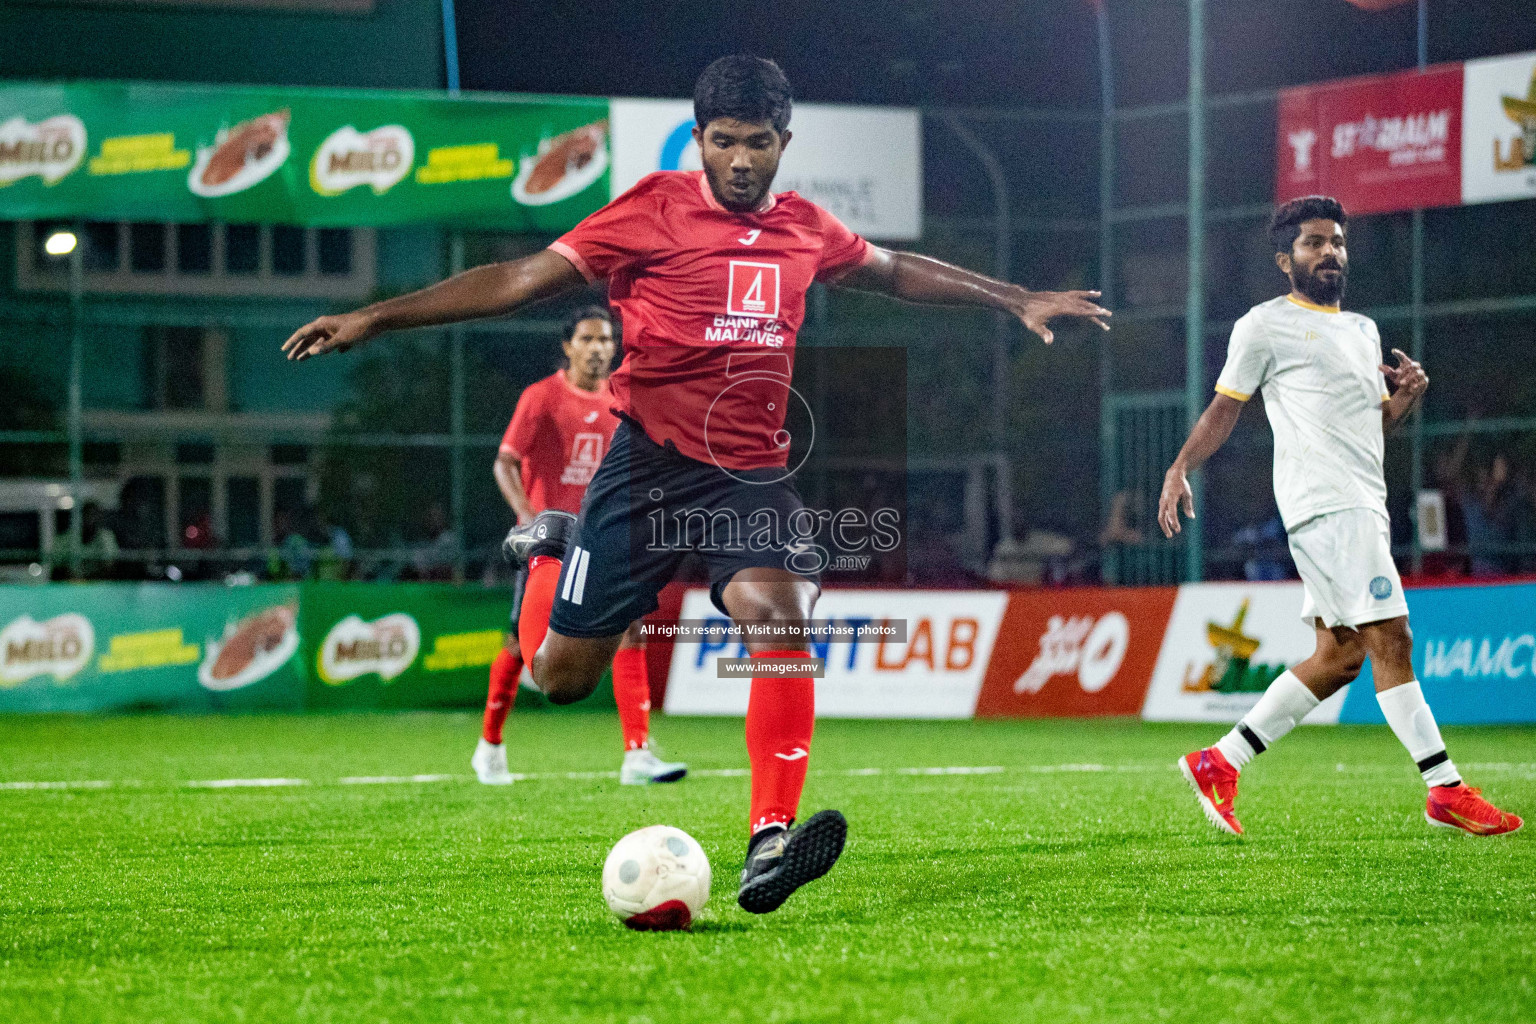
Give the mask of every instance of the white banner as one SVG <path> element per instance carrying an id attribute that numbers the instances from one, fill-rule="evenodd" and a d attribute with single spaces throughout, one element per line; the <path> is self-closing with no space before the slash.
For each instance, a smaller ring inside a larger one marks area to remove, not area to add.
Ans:
<path id="1" fill-rule="evenodd" d="M 1232 723 L 1240 719 L 1257 701 L 1264 689 L 1283 671 L 1310 656 L 1315 648 L 1315 630 L 1300 619 L 1304 587 L 1299 583 L 1225 583 L 1181 585 L 1154 672 L 1143 713 L 1145 720 Z M 1345 690 L 1317 707 L 1304 721 L 1315 724 L 1337 723 Z"/>
<path id="2" fill-rule="evenodd" d="M 921 236 L 921 118 L 916 109 L 805 104 L 795 104 L 791 124 L 792 137 L 773 187 L 774 192 L 794 191 L 832 212 L 853 231 L 874 239 L 911 240 Z M 690 136 L 694 122 L 691 100 L 616 99 L 611 101 L 612 163 L 612 194 L 616 197 L 648 173 L 660 170 L 701 170 L 700 152 Z"/>
<path id="3" fill-rule="evenodd" d="M 1536 197 L 1536 52 L 1466 62 L 1463 91 L 1462 177 L 1463 203 L 1475 203 Z"/>
<path id="4" fill-rule="evenodd" d="M 971 718 L 1008 598 L 1007 592 L 840 590 L 826 590 L 816 605 L 815 618 L 844 622 L 906 620 L 907 643 L 838 643 L 812 652 L 826 659 L 826 677 L 815 682 L 817 717 L 876 718 Z M 682 642 L 675 644 L 664 706 L 669 714 L 745 715 L 751 680 L 717 678 L 717 658 L 747 656 L 743 646 L 734 640 L 717 644 Z M 686 593 L 678 618 L 728 621 L 712 604 L 707 590 L 695 589 Z"/>

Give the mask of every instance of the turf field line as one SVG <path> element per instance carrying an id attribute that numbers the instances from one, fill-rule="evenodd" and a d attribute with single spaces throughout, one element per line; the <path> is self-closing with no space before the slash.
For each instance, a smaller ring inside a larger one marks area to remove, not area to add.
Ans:
<path id="1" fill-rule="evenodd" d="M 255 778 L 251 779 L 228 779 L 189 781 L 182 784 L 188 788 L 205 788 L 214 789 L 237 788 L 269 788 L 310 785 L 312 780 L 293 778 Z"/>
<path id="2" fill-rule="evenodd" d="M 1167 765 L 1144 763 L 1109 765 L 1094 763 L 1065 763 L 1011 766 L 971 766 L 877 767 L 811 770 L 808 775 L 845 777 L 908 776 L 981 776 L 1015 772 L 1045 774 L 1070 773 L 1157 773 L 1169 770 Z M 161 783 L 168 787 L 198 789 L 252 789 L 298 787 L 313 785 L 403 785 L 475 781 L 472 774 L 434 773 L 428 774 L 355 776 L 319 780 L 302 778 L 237 778 Z M 0 781 L 0 792 L 87 790 L 146 787 L 152 784 L 137 780 L 118 780 Z M 512 773 L 517 782 L 611 780 L 619 777 L 618 771 Z M 1536 762 L 1465 762 L 1461 766 L 1471 772 L 1536 777 Z M 1335 772 L 1357 774 L 1396 774 L 1396 767 L 1336 763 Z M 748 768 L 694 769 L 689 775 L 701 778 L 737 778 L 751 775 Z"/>
<path id="3" fill-rule="evenodd" d="M 417 774 L 404 776 L 348 776 L 336 780 L 339 785 L 378 785 L 412 783 L 424 783 L 448 781 L 470 778 L 466 775 L 444 774 Z"/>

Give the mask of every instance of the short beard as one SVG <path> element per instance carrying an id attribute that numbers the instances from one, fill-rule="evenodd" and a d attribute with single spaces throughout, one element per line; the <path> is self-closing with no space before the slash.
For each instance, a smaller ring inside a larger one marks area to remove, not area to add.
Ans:
<path id="1" fill-rule="evenodd" d="M 724 185 L 729 182 L 717 183 L 711 173 L 706 168 L 706 174 L 709 178 L 711 190 L 719 202 L 728 210 L 735 213 L 749 213 L 754 212 L 762 205 L 767 194 L 771 187 L 771 182 L 748 203 L 740 204 L 726 198 L 729 194 Z"/>
<path id="2" fill-rule="evenodd" d="M 1341 304 L 1347 282 L 1347 268 L 1340 267 L 1337 283 L 1330 283 L 1316 274 L 1305 271 L 1294 265 L 1290 277 L 1293 287 L 1315 304 L 1326 306 Z"/>

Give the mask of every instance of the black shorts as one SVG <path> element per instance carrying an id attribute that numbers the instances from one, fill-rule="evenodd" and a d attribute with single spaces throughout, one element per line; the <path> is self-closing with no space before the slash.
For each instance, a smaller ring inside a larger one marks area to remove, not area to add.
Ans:
<path id="1" fill-rule="evenodd" d="M 730 471 L 684 456 L 673 447 L 656 445 L 637 424 L 622 419 L 585 493 L 575 533 L 567 549 L 549 628 L 562 636 L 585 638 L 614 636 L 658 607 L 658 595 L 690 552 L 698 554 L 708 568 L 713 602 L 724 614 L 723 589 L 736 573 L 749 568 L 785 568 L 820 586 L 815 558 L 796 537 L 815 532 L 794 485 L 781 468 Z"/>
<path id="2" fill-rule="evenodd" d="M 526 565 L 515 573 L 513 585 L 513 593 L 510 616 L 510 634 L 512 638 L 517 639 L 519 635 L 519 621 L 528 574 Z"/>

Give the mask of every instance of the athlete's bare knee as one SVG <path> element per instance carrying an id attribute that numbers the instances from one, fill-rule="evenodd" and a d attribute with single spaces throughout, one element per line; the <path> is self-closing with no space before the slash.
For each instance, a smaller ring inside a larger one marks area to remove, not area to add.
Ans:
<path id="1" fill-rule="evenodd" d="M 1373 662 L 1411 670 L 1413 637 L 1406 617 L 1368 626 L 1362 631 Z"/>
<path id="2" fill-rule="evenodd" d="M 557 705 L 569 704 L 582 700 L 595 690 L 618 644 L 619 637 L 586 640 L 571 638 L 550 632 L 534 657 L 531 666 L 535 683 L 550 702 Z"/>

